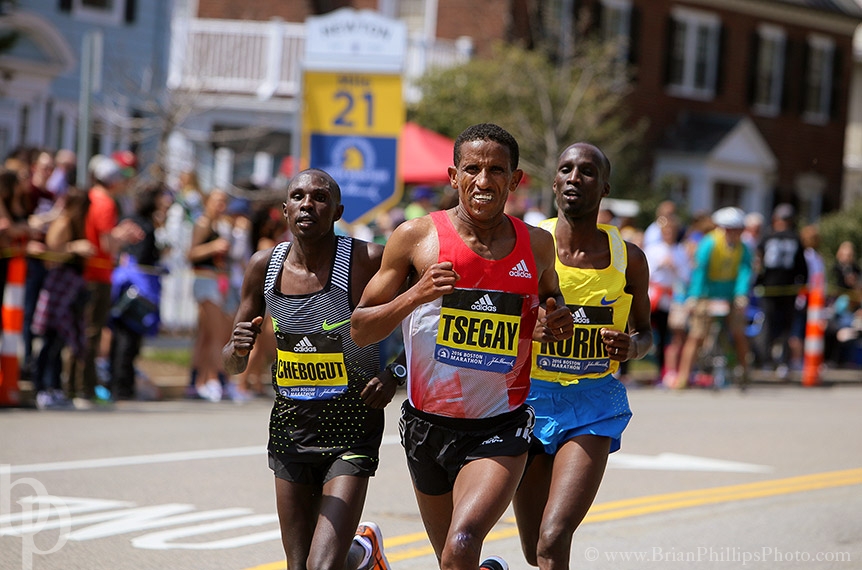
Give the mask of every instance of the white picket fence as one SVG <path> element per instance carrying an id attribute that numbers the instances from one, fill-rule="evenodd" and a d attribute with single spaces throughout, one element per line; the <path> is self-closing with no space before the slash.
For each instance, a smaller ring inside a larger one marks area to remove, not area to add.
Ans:
<path id="1" fill-rule="evenodd" d="M 298 95 L 305 47 L 305 24 L 277 20 L 259 21 L 182 18 L 174 18 L 168 82 L 170 88 L 202 92 L 214 92 L 237 94 L 252 94 L 261 97 L 294 97 Z M 469 61 L 474 45 L 469 37 L 451 39 L 409 37 L 404 69 L 405 91 L 409 94 L 414 88 L 415 81 L 433 67 L 448 67 Z"/>
<path id="2" fill-rule="evenodd" d="M 160 307 L 161 327 L 164 332 L 175 334 L 194 331 L 197 324 L 198 308 L 192 293 L 192 289 L 194 274 L 189 266 L 181 269 L 173 269 L 171 273 L 162 277 L 162 295 Z"/>

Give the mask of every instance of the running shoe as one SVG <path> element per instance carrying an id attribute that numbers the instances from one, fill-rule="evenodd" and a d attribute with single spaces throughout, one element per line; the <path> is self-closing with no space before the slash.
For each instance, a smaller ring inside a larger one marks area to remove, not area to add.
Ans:
<path id="1" fill-rule="evenodd" d="M 491 556 L 483 561 L 480 565 L 480 570 L 509 570 L 509 566 L 502 558 L 495 556 Z"/>
<path id="2" fill-rule="evenodd" d="M 364 544 L 369 545 L 371 550 L 369 563 L 360 570 L 392 570 L 383 552 L 383 541 L 382 534 L 378 526 L 373 522 L 361 522 L 358 527 L 354 539 Z"/>
<path id="3" fill-rule="evenodd" d="M 66 396 L 64 392 L 60 389 L 54 389 L 50 390 L 53 400 L 54 407 L 59 408 L 72 408 L 72 403 Z"/>
<path id="4" fill-rule="evenodd" d="M 253 396 L 241 388 L 236 383 L 230 382 L 225 386 L 223 399 L 229 400 L 235 403 L 240 404 L 247 402 L 253 399 Z"/>
<path id="5" fill-rule="evenodd" d="M 197 388 L 193 385 L 187 385 L 184 390 L 184 399 L 201 400 L 203 398 Z"/>
<path id="6" fill-rule="evenodd" d="M 74 397 L 73 400 L 73 406 L 75 410 L 85 411 L 92 410 L 94 406 L 93 400 L 88 398 L 82 397 Z"/>
<path id="7" fill-rule="evenodd" d="M 37 393 L 35 401 L 37 409 L 42 410 L 49 409 L 54 407 L 55 401 L 54 395 L 51 391 L 47 390 L 42 390 Z"/>
<path id="8" fill-rule="evenodd" d="M 215 379 L 209 379 L 203 386 L 198 389 L 198 392 L 202 398 L 211 402 L 220 402 L 223 398 L 223 389 L 219 381 Z"/>

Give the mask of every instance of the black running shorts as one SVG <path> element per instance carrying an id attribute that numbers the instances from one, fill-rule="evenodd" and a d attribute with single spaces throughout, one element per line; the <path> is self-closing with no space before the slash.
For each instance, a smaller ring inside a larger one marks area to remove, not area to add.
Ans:
<path id="1" fill-rule="evenodd" d="M 408 465 L 415 488 L 420 492 L 429 495 L 441 495 L 451 491 L 458 473 L 465 464 L 476 459 L 504 456 L 517 456 L 527 452 L 530 446 L 535 418 L 531 407 L 524 405 L 513 411 L 490 418 L 474 419 L 451 418 L 417 411 L 406 400 L 403 405 L 399 428 L 402 444 L 405 449 Z"/>
<path id="2" fill-rule="evenodd" d="M 286 462 L 270 452 L 269 457 L 269 466 L 273 470 L 275 477 L 296 483 L 303 484 L 321 486 L 335 477 L 344 475 L 368 478 L 374 476 L 379 462 L 377 457 L 372 457 L 348 451 L 337 456 L 327 455 L 319 455 L 313 458 L 307 455 L 303 457 L 303 462 L 293 461 Z"/>

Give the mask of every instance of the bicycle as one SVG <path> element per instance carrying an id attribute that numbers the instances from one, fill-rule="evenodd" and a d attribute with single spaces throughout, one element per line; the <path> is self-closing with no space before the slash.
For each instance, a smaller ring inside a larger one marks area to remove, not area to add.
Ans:
<path id="1" fill-rule="evenodd" d="M 730 301 L 722 299 L 710 299 L 707 304 L 707 313 L 711 320 L 709 329 L 695 361 L 694 385 L 719 391 L 728 385 L 728 377 L 730 374 L 730 382 L 743 391 L 747 389 L 749 381 L 741 362 L 737 362 L 735 349 L 727 322 L 731 309 Z M 746 309 L 746 317 L 745 336 L 750 339 L 756 337 L 761 330 L 764 319 L 764 312 L 750 304 Z"/>

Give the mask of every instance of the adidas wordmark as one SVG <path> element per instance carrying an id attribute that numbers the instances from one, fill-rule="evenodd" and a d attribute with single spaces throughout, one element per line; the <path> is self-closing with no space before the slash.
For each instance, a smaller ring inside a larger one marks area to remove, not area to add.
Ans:
<path id="1" fill-rule="evenodd" d="M 303 337 L 294 347 L 294 352 L 303 352 L 307 353 L 312 352 L 316 352 L 317 348 L 313 345 L 307 337 Z"/>
<path id="2" fill-rule="evenodd" d="M 479 311 L 493 312 L 497 312 L 497 308 L 491 300 L 489 295 L 486 294 L 478 300 L 472 305 L 471 304 L 471 309 Z"/>
<path id="3" fill-rule="evenodd" d="M 573 322 L 579 324 L 590 324 L 590 320 L 585 311 L 583 306 L 573 313 Z"/>
<path id="4" fill-rule="evenodd" d="M 527 278 L 532 278 L 532 275 L 529 270 L 523 258 L 519 263 L 510 270 L 509 275 L 514 277 Z"/>

